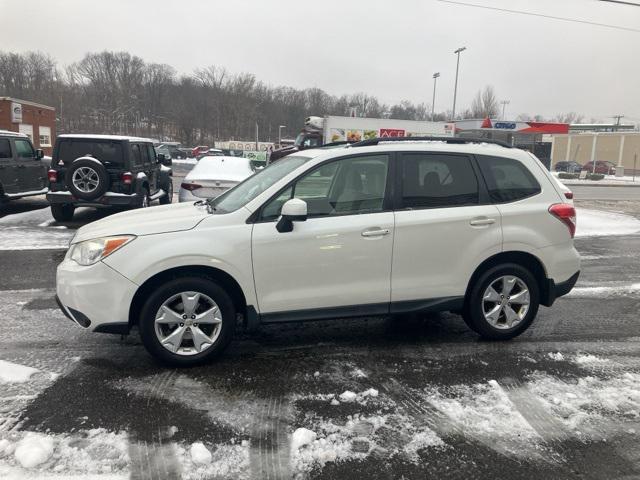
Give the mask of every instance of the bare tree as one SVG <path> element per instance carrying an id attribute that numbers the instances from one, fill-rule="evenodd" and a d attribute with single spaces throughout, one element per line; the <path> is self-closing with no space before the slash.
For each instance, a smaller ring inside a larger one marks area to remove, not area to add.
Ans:
<path id="1" fill-rule="evenodd" d="M 471 105 L 471 114 L 472 118 L 496 117 L 498 113 L 498 100 L 495 94 L 493 87 L 489 85 L 484 88 L 484 90 L 478 91 Z"/>

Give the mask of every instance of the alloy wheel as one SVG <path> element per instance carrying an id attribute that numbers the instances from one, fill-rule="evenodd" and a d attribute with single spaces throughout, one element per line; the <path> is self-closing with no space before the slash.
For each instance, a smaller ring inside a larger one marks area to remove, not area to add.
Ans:
<path id="1" fill-rule="evenodd" d="M 207 295 L 193 291 L 188 291 L 173 295 L 164 302 L 157 311 L 155 318 L 155 332 L 158 340 L 163 347 L 176 355 L 187 356 L 198 354 L 211 347 L 216 341 L 220 335 L 222 323 L 222 313 L 217 304 Z"/>
<path id="2" fill-rule="evenodd" d="M 492 326 L 499 329 L 509 329 L 514 327 L 523 321 L 529 309 L 530 303 L 530 295 L 529 290 L 525 282 L 517 276 L 510 275 L 506 275 L 493 280 L 486 289 L 482 299 L 482 311 L 487 322 Z"/>
<path id="3" fill-rule="evenodd" d="M 92 193 L 97 189 L 100 182 L 98 174 L 93 168 L 89 167 L 81 167 L 73 172 L 72 181 L 74 186 L 80 191 L 84 193 Z"/>

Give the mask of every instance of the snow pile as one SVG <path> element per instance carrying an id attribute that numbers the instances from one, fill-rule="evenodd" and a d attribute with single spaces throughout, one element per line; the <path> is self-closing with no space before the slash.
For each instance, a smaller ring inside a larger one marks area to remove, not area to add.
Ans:
<path id="1" fill-rule="evenodd" d="M 300 448 L 313 442 L 317 438 L 317 434 L 309 429 L 303 428 L 299 428 L 292 434 L 291 443 L 291 447 L 292 453 L 297 452 Z"/>
<path id="2" fill-rule="evenodd" d="M 357 398 L 357 394 L 354 392 L 348 390 L 343 392 L 343 393 L 339 395 L 339 399 L 341 402 L 348 403 L 354 402 Z"/>
<path id="3" fill-rule="evenodd" d="M 524 453 L 531 450 L 531 446 L 540 443 L 542 439 L 524 418 L 513 404 L 505 392 L 495 380 L 491 380 L 486 383 L 471 385 L 457 385 L 442 390 L 438 389 L 426 389 L 426 400 L 453 421 L 456 426 L 465 434 L 485 443 L 495 449 L 520 456 Z"/>
<path id="4" fill-rule="evenodd" d="M 39 370 L 27 366 L 21 365 L 6 361 L 0 359 L 0 383 L 24 383 L 28 381 L 32 375 L 39 372 Z"/>
<path id="5" fill-rule="evenodd" d="M 377 389 L 371 388 L 366 390 L 358 393 L 348 390 L 345 391 L 338 396 L 339 401 L 345 403 L 350 403 L 355 402 L 362 403 L 366 403 L 368 398 L 373 398 L 377 397 L 379 393 Z M 331 404 L 335 404 L 333 400 Z"/>
<path id="6" fill-rule="evenodd" d="M 567 427 L 580 433 L 579 429 L 602 431 L 609 423 L 612 429 L 619 430 L 620 420 L 626 418 L 637 422 L 640 418 L 640 374 L 632 373 L 625 373 L 616 377 L 605 379 L 589 376 L 570 381 L 565 381 L 543 374 L 537 374 L 533 376 L 529 386 L 530 391 L 538 396 L 551 412 L 558 417 Z M 611 415 L 618 417 L 610 420 L 605 417 Z"/>
<path id="7" fill-rule="evenodd" d="M 418 451 L 433 447 L 444 447 L 445 443 L 431 430 L 426 428 L 415 433 L 408 444 L 404 448 L 405 453 L 409 459 L 415 462 L 419 461 Z"/>
<path id="8" fill-rule="evenodd" d="M 555 361 L 561 361 L 565 360 L 565 358 L 563 354 L 559 352 L 549 352 L 547 355 L 548 358 Z"/>
<path id="9" fill-rule="evenodd" d="M 640 233 L 640 220 L 628 215 L 610 212 L 580 208 L 576 208 L 577 216 L 577 224 L 576 237 L 591 236 L 626 235 Z"/>
<path id="10" fill-rule="evenodd" d="M 194 442 L 191 446 L 189 451 L 192 462 L 196 465 L 206 465 L 211 463 L 212 459 L 212 455 L 210 451 L 205 447 L 203 443 L 199 442 Z"/>
<path id="11" fill-rule="evenodd" d="M 222 478 L 245 479 L 250 478 L 249 447 L 248 441 L 232 445 L 226 444 L 222 444 L 206 447 L 202 442 L 196 442 L 187 449 L 181 446 L 176 447 L 176 452 L 182 471 L 181 478 L 184 480 L 199 480 L 207 478 Z M 205 450 L 209 452 L 210 460 L 206 463 L 194 463 L 193 447 L 198 444 L 202 446 L 196 447 L 196 457 L 200 460 L 207 460 Z M 202 454 L 202 458 L 197 456 Z"/>
<path id="12" fill-rule="evenodd" d="M 14 456 L 23 468 L 29 469 L 37 466 L 47 461 L 53 452 L 54 444 L 51 438 L 44 435 L 32 433 L 28 433 L 17 445 L 14 452 Z"/>
<path id="13" fill-rule="evenodd" d="M 585 366 L 602 366 L 611 364 L 611 360 L 602 358 L 591 354 L 579 354 L 574 357 L 573 362 L 578 365 Z"/>

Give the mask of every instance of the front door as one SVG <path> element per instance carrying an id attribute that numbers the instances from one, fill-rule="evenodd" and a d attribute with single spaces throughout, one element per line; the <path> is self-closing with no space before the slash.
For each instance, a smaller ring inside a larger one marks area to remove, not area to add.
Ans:
<path id="1" fill-rule="evenodd" d="M 41 160 L 37 158 L 31 143 L 25 139 L 15 138 L 14 144 L 16 155 L 16 160 L 18 187 L 19 192 L 24 192 L 39 191 L 45 188 L 47 180 L 46 175 L 46 169 Z"/>
<path id="2" fill-rule="evenodd" d="M 300 318 L 318 318 L 329 315 L 381 314 L 387 312 L 390 296 L 391 260 L 394 232 L 394 214 L 389 208 L 389 156 L 384 154 L 355 156 L 334 160 L 313 169 L 294 182 L 261 209 L 260 216 L 253 228 L 252 247 L 255 285 L 261 314 L 281 314 L 294 311 L 292 315 L 273 315 L 271 319 L 294 319 L 297 313 Z M 306 221 L 294 222 L 293 232 L 279 233 L 275 228 L 283 202 L 294 197 L 306 200 L 309 215 Z"/>
<path id="3" fill-rule="evenodd" d="M 395 216 L 395 234 L 392 275 L 392 311 L 401 311 L 442 302 L 457 302 L 464 296 L 469 280 L 475 269 L 483 260 L 502 251 L 501 215 L 497 207 L 490 203 L 480 172 L 471 156 L 458 154 L 442 153 L 401 153 L 398 168 L 399 203 Z"/>

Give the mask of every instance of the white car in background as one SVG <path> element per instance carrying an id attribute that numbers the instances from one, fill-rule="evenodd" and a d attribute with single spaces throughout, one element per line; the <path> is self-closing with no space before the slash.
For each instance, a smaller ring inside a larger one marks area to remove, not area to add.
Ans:
<path id="1" fill-rule="evenodd" d="M 179 195 L 179 202 L 188 202 L 206 199 L 214 198 L 218 196 L 242 181 L 254 173 L 250 160 L 245 158 L 225 156 L 206 156 L 201 159 L 187 175 L 181 184 Z"/>

